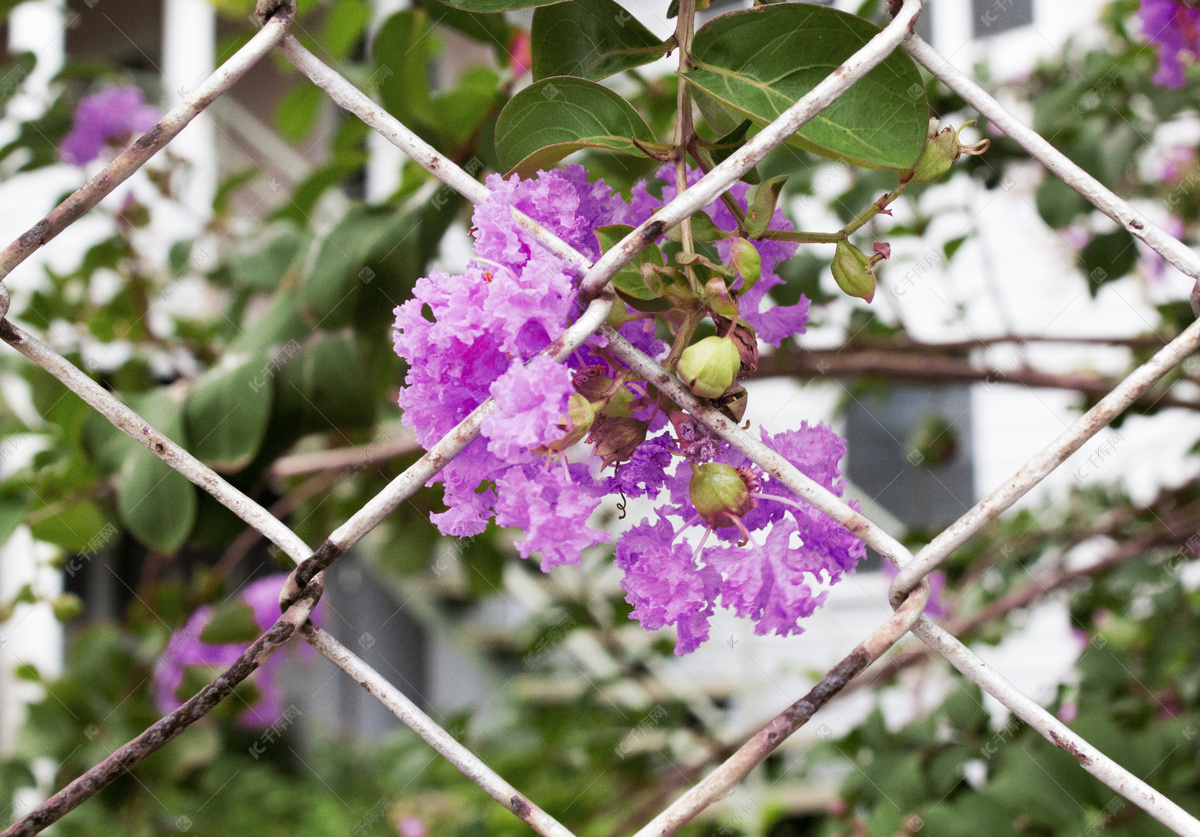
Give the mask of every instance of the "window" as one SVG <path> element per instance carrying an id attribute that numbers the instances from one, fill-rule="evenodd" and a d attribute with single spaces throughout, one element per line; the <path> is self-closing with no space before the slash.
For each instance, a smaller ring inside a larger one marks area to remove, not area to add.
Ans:
<path id="1" fill-rule="evenodd" d="M 972 0 L 972 15 L 973 35 L 978 38 L 987 37 L 1027 25 L 1031 25 L 1033 21 L 1033 0 Z"/>

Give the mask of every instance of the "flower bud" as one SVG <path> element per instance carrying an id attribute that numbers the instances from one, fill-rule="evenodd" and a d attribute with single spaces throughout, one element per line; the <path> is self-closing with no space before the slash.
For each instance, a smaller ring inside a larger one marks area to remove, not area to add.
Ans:
<path id="1" fill-rule="evenodd" d="M 754 501 L 744 480 L 738 469 L 730 465 L 712 462 L 693 467 L 693 474 L 689 484 L 689 495 L 693 505 L 706 524 L 714 528 L 731 525 L 733 517 L 741 517 L 754 507 Z"/>
<path id="2" fill-rule="evenodd" d="M 974 144 L 964 146 L 959 138 L 962 128 L 957 131 L 948 127 L 936 133 L 935 120 L 931 120 L 929 136 L 924 149 L 912 171 L 911 182 L 922 183 L 932 182 L 942 178 L 963 153 L 978 155 L 986 151 L 990 144 L 990 140 L 986 139 Z M 963 128 L 974 123 L 971 121 L 964 124 Z"/>
<path id="3" fill-rule="evenodd" d="M 872 271 L 872 260 L 854 245 L 844 239 L 837 243 L 831 270 L 838 285 L 848 295 L 861 298 L 868 302 L 872 301 L 875 291 L 876 281 Z"/>
<path id="4" fill-rule="evenodd" d="M 559 425 L 564 430 L 564 435 L 562 439 L 549 443 L 540 449 L 536 449 L 535 453 L 550 452 L 561 452 L 583 439 L 591 429 L 596 413 L 595 409 L 589 400 L 578 393 L 574 393 L 569 397 L 567 414 Z"/>
<path id="5" fill-rule="evenodd" d="M 728 338 L 709 336 L 686 348 L 681 355 L 677 370 L 678 375 L 695 395 L 705 398 L 716 398 L 723 394 L 732 384 L 741 364 L 739 352 L 733 341 Z"/>
<path id="6" fill-rule="evenodd" d="M 649 422 L 623 417 L 610 417 L 598 415 L 593 423 L 589 439 L 595 446 L 595 454 L 603 459 L 602 467 L 628 460 L 632 453 L 646 438 Z"/>
<path id="7" fill-rule="evenodd" d="M 731 261 L 733 266 L 742 277 L 742 283 L 739 289 L 739 293 L 743 294 L 750 290 L 757 282 L 761 276 L 761 257 L 756 247 L 745 238 L 735 237 L 730 242 Z"/>

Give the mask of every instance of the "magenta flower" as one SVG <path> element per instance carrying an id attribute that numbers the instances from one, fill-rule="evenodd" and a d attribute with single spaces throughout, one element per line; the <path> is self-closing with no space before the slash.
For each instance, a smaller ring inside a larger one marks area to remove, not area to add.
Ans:
<path id="1" fill-rule="evenodd" d="M 109 143 L 124 145 L 133 136 L 143 133 L 155 124 L 159 117 L 158 109 L 144 103 L 142 91 L 135 87 L 115 87 L 84 97 L 76 108 L 72 127 L 60 147 L 60 153 L 66 161 L 78 166 L 83 166 L 100 156 Z"/>
<path id="2" fill-rule="evenodd" d="M 631 206 L 576 164 L 528 179 L 489 177 L 490 198 L 477 206 L 473 217 L 474 257 L 462 276 L 435 272 L 415 283 L 413 299 L 396 308 L 394 347 L 409 367 L 399 399 L 404 421 L 423 445 L 432 446 L 490 395 L 497 405 L 481 424 L 481 435 L 438 474 L 447 510 L 430 515 L 442 533 L 463 538 L 482 533 L 490 522 L 523 530 L 514 547 L 524 559 L 540 556 L 542 569 L 580 562 L 582 552 L 611 538 L 586 524 L 607 494 L 646 498 L 656 506 L 654 514 L 619 537 L 614 556 L 634 617 L 648 630 L 675 627 L 677 654 L 692 652 L 709 636 L 709 621 L 718 604 L 756 622 L 757 633 L 794 634 L 823 600 L 827 586 L 854 569 L 865 550 L 861 542 L 685 415 L 605 351 L 606 337 L 593 335 L 562 364 L 538 354 L 563 333 L 578 312 L 578 276 L 570 266 L 535 242 L 513 219 L 511 209 L 521 210 L 591 259 L 600 257 L 597 229 L 603 225 L 642 222 L 674 195 L 673 172 L 664 168 L 662 198 L 653 197 L 644 182 L 634 187 Z M 756 285 L 741 294 L 742 278 L 735 275 L 731 288 L 742 318 L 760 339 L 775 345 L 806 328 L 809 302 L 771 307 L 764 294 L 782 281 L 773 270 L 797 250 L 794 242 L 754 241 L 762 269 Z M 808 476 L 839 496 L 843 488 L 838 465 L 846 446 L 828 427 L 806 425 L 763 440 Z M 619 332 L 651 357 L 664 359 L 669 348 L 657 338 L 655 316 L 628 315 Z M 737 223 L 719 200 L 705 209 L 716 226 L 732 233 Z M 584 461 L 568 461 L 563 450 L 586 435 L 595 455 Z M 755 357 L 751 331 L 741 326 L 746 357 Z M 722 260 L 731 261 L 730 238 L 715 244 Z M 748 186 L 738 183 L 731 194 L 746 207 Z M 790 222 L 777 210 L 772 226 L 791 230 Z M 684 533 L 691 528 L 700 544 L 694 548 Z"/>
<path id="3" fill-rule="evenodd" d="M 491 385 L 490 392 L 495 400 L 496 408 L 482 423 L 481 432 L 488 440 L 488 451 L 505 461 L 516 458 L 533 448 L 537 448 L 562 438 L 564 430 L 560 425 L 567 410 L 569 397 L 574 391 L 570 374 L 565 366 L 544 355 L 538 355 L 526 365 L 515 364 Z"/>
<path id="4" fill-rule="evenodd" d="M 200 640 L 200 636 L 213 617 L 213 607 L 203 606 L 195 611 L 182 629 L 173 633 L 154 670 L 153 683 L 158 709 L 165 714 L 176 710 L 182 703 L 177 694 L 188 668 L 201 666 L 223 669 L 235 663 L 250 644 L 231 643 L 211 645 Z M 259 692 L 256 701 L 239 714 L 237 723 L 244 728 L 257 729 L 269 727 L 285 714 L 282 690 L 278 681 L 284 661 L 281 652 L 275 654 L 249 678 Z M 255 622 L 262 631 L 269 629 L 280 615 L 279 595 L 288 575 L 276 574 L 248 584 L 237 596 L 253 610 Z M 324 623 L 324 604 L 319 602 L 312 616 L 314 624 Z M 300 652 L 310 657 L 314 652 L 304 644 Z"/>
<path id="5" fill-rule="evenodd" d="M 1168 0 L 1141 0 L 1138 16 L 1143 36 L 1156 47 L 1159 65 L 1153 80 L 1155 84 L 1174 89 L 1181 88 L 1185 82 L 1185 68 L 1200 56 L 1200 8 Z"/>

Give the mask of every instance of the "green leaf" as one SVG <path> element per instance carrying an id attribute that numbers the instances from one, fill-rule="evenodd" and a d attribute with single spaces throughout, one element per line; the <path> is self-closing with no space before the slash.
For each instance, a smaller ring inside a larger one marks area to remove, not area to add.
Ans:
<path id="1" fill-rule="evenodd" d="M 391 211 L 357 207 L 349 212 L 328 235 L 321 245 L 311 269 L 301 281 L 299 292 L 302 310 L 312 321 L 326 329 L 333 329 L 348 324 L 355 310 L 353 296 L 357 289 L 374 281 L 375 270 L 370 259 L 377 253 L 386 254 L 401 246 L 412 246 L 406 242 L 416 225 L 411 217 Z"/>
<path id="2" fill-rule="evenodd" d="M 951 260 L 962 245 L 967 239 L 967 235 L 962 235 L 948 240 L 943 246 L 943 250 L 944 256 L 947 262 Z"/>
<path id="3" fill-rule="evenodd" d="M 52 509 L 48 506 L 33 510 L 32 514 L 39 518 L 31 527 L 32 533 L 36 539 L 57 545 L 72 552 L 82 552 L 88 549 L 94 538 L 101 534 L 106 524 L 106 518 L 91 501 L 81 501 L 62 509 Z"/>
<path id="4" fill-rule="evenodd" d="M 553 3 L 560 2 L 560 0 L 448 0 L 448 5 L 463 10 L 473 12 L 491 13 L 543 6 Z"/>
<path id="5" fill-rule="evenodd" d="M 631 105 L 614 92 L 594 82 L 567 76 L 548 78 L 534 83 L 516 94 L 501 112 L 496 127 L 496 151 L 503 167 L 524 177 L 530 176 L 539 169 L 546 168 L 574 151 L 589 147 L 638 157 L 644 153 L 631 141 L 635 139 L 650 147 L 658 147 L 649 126 Z"/>
<path id="6" fill-rule="evenodd" d="M 498 60 L 504 62 L 508 61 L 508 47 L 513 36 L 513 28 L 508 24 L 503 15 L 478 14 L 455 8 L 437 0 L 420 0 L 419 6 L 424 9 L 435 23 L 451 28 L 477 41 L 491 46 L 495 49 Z"/>
<path id="7" fill-rule="evenodd" d="M 240 599 L 234 599 L 229 602 L 215 608 L 211 619 L 201 632 L 199 636 L 200 641 L 212 645 L 218 645 L 230 643 L 248 643 L 257 639 L 261 631 L 254 617 L 253 609 Z"/>
<path id="8" fill-rule="evenodd" d="M 666 45 L 633 16 L 613 0 L 572 0 L 539 8 L 534 12 L 531 30 L 533 63 L 532 70 L 534 80 L 555 76 L 575 76 L 596 80 L 648 63 L 662 56 L 666 50 Z"/>
<path id="9" fill-rule="evenodd" d="M 27 503 L 16 498 L 6 498 L 0 501 L 0 543 L 6 542 L 18 525 L 24 520 L 27 510 Z"/>
<path id="10" fill-rule="evenodd" d="M 434 40 L 431 36 L 432 26 L 424 10 L 406 10 L 391 15 L 380 29 L 373 46 L 375 69 L 374 77 L 379 79 L 379 94 L 385 108 L 402 122 L 411 125 L 418 122 L 427 124 L 430 118 L 430 97 L 428 77 L 428 66 L 433 57 Z"/>
<path id="11" fill-rule="evenodd" d="M 697 67 L 685 74 L 690 83 L 761 125 L 775 119 L 879 32 L 879 28 L 853 15 L 805 3 L 773 5 L 719 16 L 696 32 L 692 51 Z M 902 170 L 913 167 L 925 143 L 929 109 L 918 69 L 907 55 L 897 50 L 802 128 L 792 141 L 812 152 L 866 167 Z"/>
<path id="12" fill-rule="evenodd" d="M 263 371 L 265 364 L 257 360 L 244 360 L 237 365 L 214 368 L 197 379 L 187 396 L 184 408 L 187 437 L 192 440 L 190 452 L 215 470 L 226 473 L 236 472 L 253 460 L 263 442 L 272 405 L 272 389 Z"/>
<path id="13" fill-rule="evenodd" d="M 1084 249 L 1080 255 L 1081 266 L 1085 272 L 1090 293 L 1094 297 L 1102 286 L 1127 274 L 1135 266 L 1138 253 L 1135 240 L 1129 232 L 1122 228 L 1109 233 L 1095 236 Z"/>
<path id="14" fill-rule="evenodd" d="M 286 138 L 293 141 L 300 141 L 309 135 L 315 125 L 325 98 L 324 92 L 314 85 L 302 84 L 293 88 L 280 102 L 275 111 L 275 124 L 280 133 Z"/>
<path id="15" fill-rule="evenodd" d="M 464 143 L 475 133 L 480 123 L 487 117 L 496 101 L 501 79 L 496 72 L 484 66 L 475 66 L 470 68 L 460 77 L 452 90 L 432 100 L 430 111 L 430 124 L 457 143 Z"/>
<path id="16" fill-rule="evenodd" d="M 305 237 L 296 225 L 288 223 L 280 223 L 267 226 L 262 238 L 237 245 L 228 263 L 230 273 L 235 282 L 248 289 L 259 291 L 274 291 L 279 287 L 300 250 Z"/>
<path id="17" fill-rule="evenodd" d="M 363 0 L 338 0 L 325 14 L 326 22 L 324 33 L 324 45 L 332 57 L 340 60 L 347 58 L 362 38 L 371 17 L 371 7 Z"/>
<path id="18" fill-rule="evenodd" d="M 656 289 L 649 286 L 641 269 L 643 265 L 661 268 L 664 264 L 662 254 L 657 245 L 651 244 L 639 252 L 631 262 L 619 270 L 612 281 L 614 287 L 624 298 L 636 300 L 654 300 L 661 296 L 661 287 Z M 602 251 L 606 252 L 635 229 L 628 225 L 609 225 L 598 228 L 596 232 Z"/>
<path id="19" fill-rule="evenodd" d="M 757 238 L 763 235 L 770 225 L 780 193 L 788 175 L 780 175 L 764 181 L 757 186 L 750 201 L 746 215 L 746 227 L 747 235 L 751 238 Z"/>
<path id="20" fill-rule="evenodd" d="M 718 228 L 705 211 L 699 211 L 690 216 L 693 240 L 700 243 L 706 243 L 724 240 L 734 235 L 735 231 L 729 231 Z M 667 231 L 667 236 L 673 241 L 680 242 L 682 238 L 682 225 L 678 225 Z"/>
<path id="21" fill-rule="evenodd" d="M 117 511 L 122 522 L 133 536 L 150 548 L 166 553 L 173 553 L 182 546 L 191 530 L 196 518 L 197 500 L 194 486 L 158 457 L 139 445 L 128 454 L 118 479 L 117 490 Z M 181 405 L 172 391 L 161 389 L 135 398 L 130 398 L 131 406 L 153 426 L 180 445 L 187 448 Z"/>
<path id="22" fill-rule="evenodd" d="M 1036 207 L 1043 220 L 1051 227 L 1059 229 L 1072 223 L 1078 215 L 1092 209 L 1087 200 L 1057 176 L 1047 175 L 1036 191 Z"/>
<path id="23" fill-rule="evenodd" d="M 285 421 L 291 429 L 301 433 L 369 428 L 375 420 L 374 373 L 352 340 L 341 337 L 330 337 L 306 348 L 303 354 L 287 362 L 278 373 L 281 377 L 277 393 L 277 412 L 280 420 Z"/>

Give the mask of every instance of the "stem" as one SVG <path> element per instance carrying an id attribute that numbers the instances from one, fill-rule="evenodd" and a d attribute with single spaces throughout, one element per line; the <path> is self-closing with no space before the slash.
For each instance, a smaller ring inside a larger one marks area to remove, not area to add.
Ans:
<path id="1" fill-rule="evenodd" d="M 694 138 L 690 91 L 684 75 L 690 64 L 690 55 L 695 19 L 695 0 L 680 0 L 677 18 L 675 38 L 679 52 L 679 65 L 677 99 L 677 113 L 674 154 L 676 167 L 676 195 L 683 195 L 687 190 L 687 148 Z M 695 245 L 690 215 L 681 222 L 681 239 L 683 254 L 695 253 Z M 688 265 L 683 268 L 693 291 L 698 292 L 699 284 L 692 266 Z"/>
<path id="2" fill-rule="evenodd" d="M 907 187 L 911 181 L 901 181 L 896 187 L 882 196 L 839 231 L 834 233 L 818 233 L 769 229 L 760 237 L 764 239 L 789 241 L 801 243 L 836 243 L 846 240 L 889 206 Z"/>
<path id="3" fill-rule="evenodd" d="M 715 167 L 715 163 L 709 150 L 699 145 L 694 138 L 687 148 L 698 165 L 706 175 Z M 720 195 L 722 201 L 734 217 L 737 224 L 737 234 L 745 236 L 745 213 L 740 205 L 728 190 Z"/>

